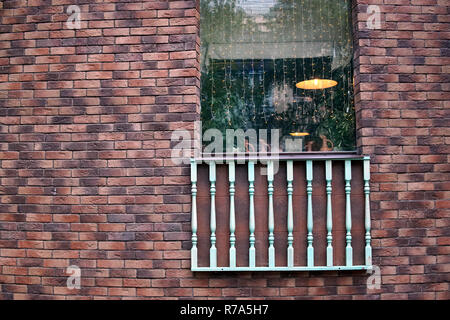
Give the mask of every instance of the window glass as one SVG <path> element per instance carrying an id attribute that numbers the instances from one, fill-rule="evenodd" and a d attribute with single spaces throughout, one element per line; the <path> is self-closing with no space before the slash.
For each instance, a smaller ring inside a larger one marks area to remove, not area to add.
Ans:
<path id="1" fill-rule="evenodd" d="M 355 119 L 353 103 L 352 44 L 350 17 L 350 5 L 348 0 L 201 0 L 201 116 L 203 132 L 212 128 L 217 129 L 225 135 L 226 129 L 256 129 L 268 129 L 269 137 L 273 129 L 279 129 L 279 150 L 287 152 L 327 151 L 353 151 L 355 147 Z M 255 147 L 246 143 L 246 151 L 253 151 Z"/>

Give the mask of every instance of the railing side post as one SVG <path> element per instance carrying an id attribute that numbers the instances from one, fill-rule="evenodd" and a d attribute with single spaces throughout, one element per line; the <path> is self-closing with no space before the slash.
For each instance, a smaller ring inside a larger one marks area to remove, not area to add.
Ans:
<path id="1" fill-rule="evenodd" d="M 269 262 L 268 260 L 269 267 L 275 267 L 275 263 L 274 232 L 274 219 L 273 198 L 273 194 L 274 190 L 273 185 L 274 172 L 273 167 L 273 161 L 268 161 L 267 166 L 268 191 L 269 202 L 268 215 L 268 229 L 269 233 L 268 240 L 269 241 L 268 256 Z"/>
<path id="2" fill-rule="evenodd" d="M 294 256 L 293 239 L 294 241 L 293 232 L 293 198 L 292 200 L 293 194 L 293 160 L 288 160 L 287 163 L 287 183 L 288 205 L 287 227 L 288 235 L 287 240 L 288 244 L 287 253 L 287 266 L 291 268 L 294 264 Z"/>
<path id="3" fill-rule="evenodd" d="M 346 215 L 345 213 L 346 219 L 346 265 L 350 267 L 353 263 L 353 256 L 352 243 L 351 245 L 352 239 L 351 230 L 352 226 L 351 211 L 351 181 L 352 177 L 351 170 L 351 160 L 345 160 L 345 182 L 346 204 Z"/>
<path id="4" fill-rule="evenodd" d="M 370 205 L 370 162 L 369 157 L 365 157 L 363 161 L 364 165 L 363 164 L 364 170 L 364 182 L 365 204 L 365 239 L 366 243 L 365 250 L 365 265 L 372 265 L 372 259 L 371 236 L 371 228 Z"/>
<path id="5" fill-rule="evenodd" d="M 191 191 L 192 195 L 191 214 L 191 221 L 192 237 L 191 260 L 191 268 L 197 268 L 197 256 L 198 258 L 197 249 L 197 207 L 196 203 L 197 185 L 197 164 L 195 160 L 191 158 Z"/>
<path id="6" fill-rule="evenodd" d="M 248 163 L 248 170 L 249 192 L 249 230 L 250 234 L 249 239 L 249 267 L 255 267 L 256 263 L 255 240 L 255 223 L 254 200 L 254 194 L 255 190 L 254 185 L 254 162 L 250 161 Z"/>
<path id="7" fill-rule="evenodd" d="M 308 245 L 307 250 L 307 266 L 310 267 L 314 266 L 314 259 L 313 236 L 313 219 L 312 196 L 312 191 L 313 169 L 313 164 L 312 160 L 306 160 L 306 169 L 307 191 L 307 241 Z"/>
<path id="8" fill-rule="evenodd" d="M 216 215 L 215 200 L 216 186 L 215 188 L 216 180 L 216 164 L 213 160 L 209 164 L 209 169 L 210 191 L 211 198 L 210 221 L 210 229 L 211 233 L 210 240 L 211 244 L 210 253 L 210 267 L 217 267 L 217 260 L 216 237 Z"/>
<path id="9" fill-rule="evenodd" d="M 325 165 L 326 186 L 327 200 L 327 224 L 326 222 L 327 230 L 327 250 L 326 252 L 327 266 L 333 266 L 333 258 L 332 235 L 332 197 L 331 199 L 332 191 L 332 160 L 326 160 Z"/>
<path id="10" fill-rule="evenodd" d="M 229 165 L 229 182 L 230 204 L 230 244 L 229 255 L 230 267 L 236 267 L 236 251 L 235 244 L 236 240 L 235 233 L 235 162 L 230 160 Z"/>

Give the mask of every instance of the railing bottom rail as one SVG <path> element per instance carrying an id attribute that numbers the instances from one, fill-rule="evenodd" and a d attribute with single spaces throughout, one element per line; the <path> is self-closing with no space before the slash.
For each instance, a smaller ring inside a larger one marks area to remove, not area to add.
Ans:
<path id="1" fill-rule="evenodd" d="M 333 271 L 368 270 L 372 269 L 372 266 L 362 265 L 355 265 L 353 266 L 318 266 L 310 267 L 304 266 L 282 267 L 284 266 L 274 267 L 263 267 L 265 266 L 257 267 L 196 267 L 191 269 L 192 271 L 197 272 L 202 272 L 207 271 L 211 272 L 218 271 L 254 271 L 312 271 Z"/>

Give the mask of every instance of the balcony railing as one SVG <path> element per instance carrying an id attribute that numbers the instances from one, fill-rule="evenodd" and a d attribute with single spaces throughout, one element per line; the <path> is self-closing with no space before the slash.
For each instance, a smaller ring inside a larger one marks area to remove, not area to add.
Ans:
<path id="1" fill-rule="evenodd" d="M 191 159 L 192 207 L 192 234 L 191 271 L 315 271 L 338 270 L 363 270 L 372 268 L 370 201 L 370 159 L 364 156 L 338 154 L 333 156 L 313 155 L 301 158 L 290 157 L 266 158 L 263 165 L 256 158 L 196 159 Z"/>

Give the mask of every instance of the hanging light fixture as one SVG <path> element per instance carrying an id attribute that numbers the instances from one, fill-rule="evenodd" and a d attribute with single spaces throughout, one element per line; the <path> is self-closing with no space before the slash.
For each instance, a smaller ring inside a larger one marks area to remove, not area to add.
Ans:
<path id="1" fill-rule="evenodd" d="M 320 89 L 324 89 L 332 87 L 337 85 L 337 81 L 332 80 L 328 79 L 310 79 L 312 80 L 308 80 L 302 81 L 296 84 L 297 88 L 313 90 Z"/>
<path id="2" fill-rule="evenodd" d="M 306 132 L 292 132 L 290 133 L 289 134 L 294 137 L 300 137 L 307 136 L 310 134 Z"/>

